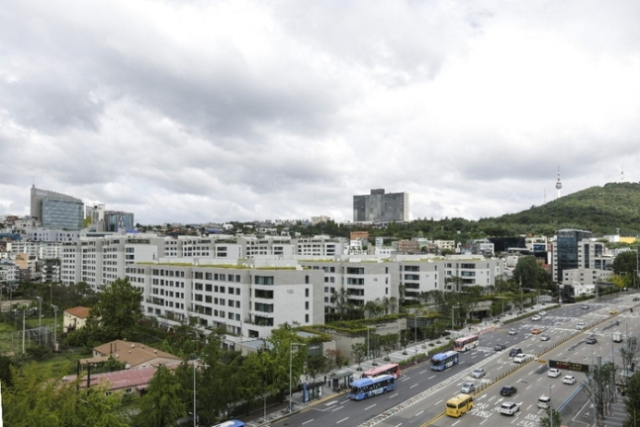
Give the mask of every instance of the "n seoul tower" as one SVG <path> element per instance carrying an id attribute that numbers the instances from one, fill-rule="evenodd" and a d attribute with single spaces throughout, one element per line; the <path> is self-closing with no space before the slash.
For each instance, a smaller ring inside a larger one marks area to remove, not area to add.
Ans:
<path id="1" fill-rule="evenodd" d="M 555 186 L 557 190 L 557 199 L 561 197 L 561 193 L 562 185 L 560 177 L 560 170 L 558 165 L 557 180 L 556 184 Z"/>

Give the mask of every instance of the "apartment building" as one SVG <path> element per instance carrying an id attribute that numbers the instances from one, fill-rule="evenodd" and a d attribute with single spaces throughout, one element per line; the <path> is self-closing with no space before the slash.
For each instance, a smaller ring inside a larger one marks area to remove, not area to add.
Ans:
<path id="1" fill-rule="evenodd" d="M 126 277 L 143 291 L 143 309 L 145 314 L 161 318 L 168 323 L 181 323 L 197 317 L 199 325 L 205 327 L 220 328 L 231 334 L 259 338 L 269 337 L 272 329 L 284 323 L 305 325 L 324 324 L 324 305 L 322 301 L 323 277 L 322 272 L 289 267 L 266 267 L 262 265 L 245 263 L 232 266 L 193 265 L 189 266 L 172 264 L 161 260 L 157 263 L 139 264 L 126 267 Z"/>
<path id="2" fill-rule="evenodd" d="M 398 193 L 385 193 L 385 189 L 372 189 L 369 195 L 357 195 L 353 196 L 353 221 L 357 223 L 362 222 L 402 222 L 409 221 L 409 194 L 404 192 Z"/>
<path id="3" fill-rule="evenodd" d="M 552 259 L 552 267 L 553 281 L 562 283 L 564 279 L 564 271 L 579 268 L 593 268 L 591 261 L 599 257 L 602 253 L 604 249 L 604 244 L 591 241 L 592 233 L 588 231 L 572 229 L 562 229 L 557 232 L 556 238 L 552 245 L 552 250 L 553 254 Z"/>

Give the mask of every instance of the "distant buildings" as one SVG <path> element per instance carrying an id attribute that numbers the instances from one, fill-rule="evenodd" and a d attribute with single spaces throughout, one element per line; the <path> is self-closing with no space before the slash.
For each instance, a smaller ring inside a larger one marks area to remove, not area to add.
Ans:
<path id="1" fill-rule="evenodd" d="M 588 267 L 590 265 L 588 256 L 581 264 L 579 261 L 579 255 L 580 243 L 585 239 L 591 239 L 592 233 L 588 231 L 572 229 L 562 229 L 557 231 L 557 235 L 556 240 L 553 244 L 553 281 L 558 282 L 562 282 L 564 277 L 563 271 L 567 270 L 576 269 L 582 267 Z"/>
<path id="2" fill-rule="evenodd" d="M 404 192 L 400 193 L 385 193 L 385 189 L 372 189 L 370 195 L 357 195 L 353 197 L 353 216 L 354 222 L 371 222 L 376 223 L 383 222 L 404 222 L 409 221 L 409 194 Z"/>
<path id="3" fill-rule="evenodd" d="M 125 212 L 106 210 L 104 203 L 92 206 L 86 206 L 86 215 L 90 220 L 90 226 L 94 231 L 101 232 L 120 232 L 126 230 L 130 230 L 134 229 L 134 214 Z"/>
<path id="4" fill-rule="evenodd" d="M 84 217 L 83 212 L 83 204 L 82 200 L 56 192 L 38 189 L 32 186 L 31 191 L 31 216 L 39 220 L 42 226 L 48 228 L 55 228 L 67 230 L 82 230 Z"/>

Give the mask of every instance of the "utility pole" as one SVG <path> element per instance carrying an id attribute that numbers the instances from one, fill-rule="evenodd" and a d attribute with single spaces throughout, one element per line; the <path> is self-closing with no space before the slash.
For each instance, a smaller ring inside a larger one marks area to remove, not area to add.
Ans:
<path id="1" fill-rule="evenodd" d="M 25 322 L 26 314 L 26 309 L 23 309 L 23 330 L 22 349 L 22 353 L 25 353 L 25 344 L 26 326 Z"/>
<path id="2" fill-rule="evenodd" d="M 55 352 L 57 349 L 57 316 L 58 306 L 54 305 L 52 305 L 52 307 L 54 311 L 54 342 L 53 347 Z"/>

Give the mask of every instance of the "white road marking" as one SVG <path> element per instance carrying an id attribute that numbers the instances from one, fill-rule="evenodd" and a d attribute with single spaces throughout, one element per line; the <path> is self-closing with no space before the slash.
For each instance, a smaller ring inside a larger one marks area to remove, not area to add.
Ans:
<path id="1" fill-rule="evenodd" d="M 417 417 L 421 415 L 424 411 L 425 410 L 421 411 L 414 416 Z"/>
<path id="2" fill-rule="evenodd" d="M 347 417 L 343 419 L 336 422 L 336 424 L 339 424 L 349 419 L 349 417 Z"/>
<path id="3" fill-rule="evenodd" d="M 329 406 L 339 403 L 337 402 L 339 401 L 336 400 L 332 401 L 325 403 L 325 406 Z"/>
<path id="4" fill-rule="evenodd" d="M 442 401 L 443 403 L 443 400 L 439 400 L 441 401 L 436 402 L 435 406 L 439 405 Z"/>
<path id="5" fill-rule="evenodd" d="M 344 408 L 344 406 L 340 406 L 332 410 L 332 412 L 335 412 L 339 410 Z"/>
<path id="6" fill-rule="evenodd" d="M 423 373 L 427 372 L 427 369 L 425 369 L 421 371 L 420 370 L 419 374 L 423 374 Z"/>
<path id="7" fill-rule="evenodd" d="M 389 396 L 389 399 L 393 398 L 397 396 L 398 396 L 399 393 L 394 393 L 393 395 Z"/>
<path id="8" fill-rule="evenodd" d="M 437 376 L 435 375 L 432 376 L 428 378 L 429 380 L 434 378 Z"/>
<path id="9" fill-rule="evenodd" d="M 411 390 L 413 388 L 419 385 L 417 383 L 415 384 L 411 386 L 410 387 Z"/>
<path id="10" fill-rule="evenodd" d="M 372 404 L 374 405 L 370 405 L 370 406 L 365 408 L 365 411 L 372 408 L 376 406 L 378 404 Z"/>
<path id="11" fill-rule="evenodd" d="M 304 425 L 313 421 L 315 419 L 310 419 L 310 420 L 303 422 L 302 425 Z"/>

